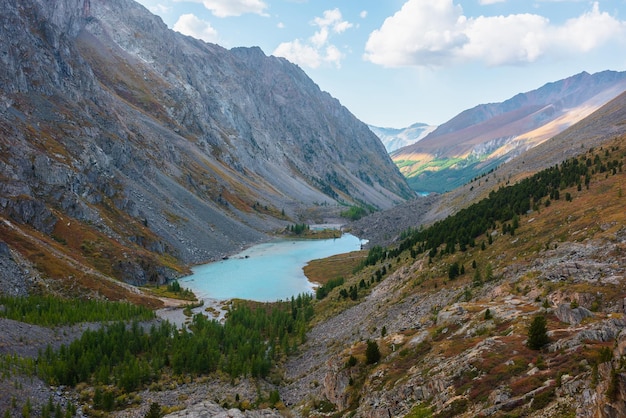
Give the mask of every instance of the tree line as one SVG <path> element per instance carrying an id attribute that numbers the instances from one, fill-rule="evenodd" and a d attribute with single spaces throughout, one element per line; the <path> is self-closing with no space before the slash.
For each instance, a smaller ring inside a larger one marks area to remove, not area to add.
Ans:
<path id="1" fill-rule="evenodd" d="M 112 385 L 126 393 L 138 390 L 157 380 L 166 373 L 177 375 L 203 375 L 218 371 L 234 376 L 266 377 L 275 363 L 296 349 L 304 340 L 308 324 L 313 315 L 312 295 L 300 295 L 286 302 L 252 305 L 239 303 L 230 310 L 223 325 L 200 314 L 195 315 L 188 327 L 180 329 L 166 321 L 148 327 L 136 321 L 131 324 L 117 322 L 96 330 L 88 330 L 78 339 L 56 351 L 49 347 L 38 356 L 37 363 L 37 372 L 48 384 L 73 386 L 81 382 L 92 382 L 97 389 Z M 105 410 L 115 407 L 110 390 L 100 390 L 94 404 Z"/>
<path id="2" fill-rule="evenodd" d="M 559 200 L 561 190 L 575 186 L 581 191 L 583 184 L 589 189 L 592 175 L 597 173 L 616 174 L 623 171 L 623 162 L 608 159 L 610 155 L 607 149 L 603 160 L 598 153 L 593 157 L 585 155 L 567 160 L 562 163 L 541 171 L 513 185 L 502 187 L 489 193 L 488 197 L 442 220 L 438 221 L 428 228 L 408 229 L 400 235 L 401 243 L 392 249 L 379 246 L 371 248 L 362 266 L 376 265 L 380 261 L 396 258 L 404 251 L 410 250 L 413 258 L 420 254 L 427 252 L 432 259 L 438 254 L 452 254 L 458 250 L 464 252 L 469 247 L 475 247 L 477 238 L 485 234 L 491 242 L 490 231 L 495 231 L 500 224 L 503 233 L 514 235 L 519 225 L 519 217 L 533 210 L 539 210 L 541 204 L 549 207 L 551 200 Z M 570 193 L 566 193 L 566 200 L 571 201 L 572 197 Z M 594 153 L 592 148 L 588 153 Z"/>
<path id="3" fill-rule="evenodd" d="M 126 302 L 115 302 L 94 299 L 82 300 L 78 303 L 74 300 L 70 300 L 52 296 L 32 295 L 28 297 L 4 296 L 0 295 L 0 317 L 42 326 L 50 327 L 62 325 L 71 325 L 82 322 L 121 321 L 130 321 L 134 320 L 143 321 L 155 318 L 154 312 L 148 308 Z"/>

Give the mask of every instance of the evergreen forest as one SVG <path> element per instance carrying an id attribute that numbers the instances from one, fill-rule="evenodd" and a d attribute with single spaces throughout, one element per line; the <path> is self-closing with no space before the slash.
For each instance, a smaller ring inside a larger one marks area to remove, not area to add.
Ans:
<path id="1" fill-rule="evenodd" d="M 167 321 L 144 321 L 153 318 L 154 313 L 144 308 L 138 308 L 134 314 L 122 315 L 132 305 L 108 302 L 77 304 L 78 313 L 70 307 L 71 303 L 54 297 L 2 298 L 2 304 L 7 307 L 2 315 L 37 324 L 58 325 L 78 322 L 75 315 L 82 315 L 86 318 L 116 319 L 112 322 L 94 330 L 86 330 L 80 338 L 55 350 L 50 347 L 40 353 L 34 364 L 29 363 L 29 369 L 51 385 L 65 385 L 74 386 L 82 382 L 90 383 L 96 387 L 92 404 L 98 409 L 109 411 L 116 407 L 116 394 L 136 391 L 168 374 L 199 376 L 221 371 L 231 377 L 266 377 L 276 363 L 296 349 L 304 341 L 308 323 L 313 316 L 312 295 L 300 295 L 288 301 L 268 304 L 234 303 L 223 324 L 200 314 L 194 315 L 190 324 L 179 329 Z M 5 371 L 15 368 L 20 359 L 6 357 L 3 362 Z M 43 320 L 53 310 L 58 308 L 59 312 L 55 321 Z M 98 314 L 100 308 L 111 314 Z"/>

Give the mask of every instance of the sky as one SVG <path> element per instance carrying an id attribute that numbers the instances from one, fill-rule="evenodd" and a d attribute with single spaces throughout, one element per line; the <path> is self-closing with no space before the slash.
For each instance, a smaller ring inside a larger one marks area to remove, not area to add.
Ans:
<path id="1" fill-rule="evenodd" d="M 380 127 L 403 128 L 415 123 L 442 124 L 462 111 L 484 103 L 501 102 L 521 92 L 525 92 L 584 71 L 591 73 L 607 70 L 626 71 L 626 0 L 254 0 L 137 0 L 174 30 L 227 48 L 259 46 L 266 55 L 281 56 L 300 66 L 319 87 L 336 98 L 363 122 Z"/>

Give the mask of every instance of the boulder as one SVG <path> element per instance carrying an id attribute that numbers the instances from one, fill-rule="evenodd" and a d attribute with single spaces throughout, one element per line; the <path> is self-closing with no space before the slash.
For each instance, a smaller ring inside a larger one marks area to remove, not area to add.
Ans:
<path id="1" fill-rule="evenodd" d="M 561 322 L 567 323 L 571 325 L 576 325 L 583 321 L 585 318 L 593 316 L 593 313 L 587 309 L 583 307 L 579 307 L 573 308 L 568 304 L 561 304 L 555 311 L 556 315 Z"/>

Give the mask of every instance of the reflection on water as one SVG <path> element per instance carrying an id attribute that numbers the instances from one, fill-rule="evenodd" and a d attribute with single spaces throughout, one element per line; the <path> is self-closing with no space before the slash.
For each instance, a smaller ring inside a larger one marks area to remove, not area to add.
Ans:
<path id="1" fill-rule="evenodd" d="M 341 238 L 325 240 L 282 240 L 256 245 L 226 260 L 207 264 L 193 268 L 193 274 L 179 281 L 183 287 L 190 288 L 199 298 L 223 300 L 237 298 L 259 301 L 287 300 L 296 295 L 313 291 L 313 286 L 304 275 L 302 269 L 308 261 L 333 255 L 359 250 L 362 242 L 356 237 L 345 233 Z"/>

